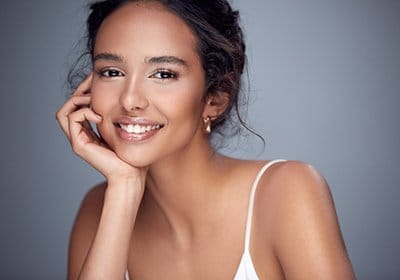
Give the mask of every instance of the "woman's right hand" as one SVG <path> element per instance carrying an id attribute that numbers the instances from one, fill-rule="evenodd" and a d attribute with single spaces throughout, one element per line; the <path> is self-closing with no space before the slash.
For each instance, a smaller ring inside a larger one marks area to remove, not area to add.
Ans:
<path id="1" fill-rule="evenodd" d="M 137 168 L 125 162 L 118 157 L 114 151 L 112 151 L 104 141 L 98 137 L 91 127 L 89 121 L 98 124 L 102 122 L 102 117 L 94 112 L 90 107 L 91 101 L 91 96 L 90 87 L 93 76 L 92 72 L 79 86 L 68 101 L 67 100 L 57 112 L 56 117 L 58 122 L 71 144 L 73 151 L 79 156 L 86 161 L 105 176 L 107 181 L 132 180 L 136 181 L 138 178 L 143 188 L 146 176 L 147 168 Z"/>

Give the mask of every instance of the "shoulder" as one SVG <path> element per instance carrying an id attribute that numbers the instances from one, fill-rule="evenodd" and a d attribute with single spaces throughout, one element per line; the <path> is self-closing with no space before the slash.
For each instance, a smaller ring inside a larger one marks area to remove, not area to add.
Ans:
<path id="1" fill-rule="evenodd" d="M 325 200 L 327 202 L 332 200 L 329 187 L 325 179 L 315 167 L 307 163 L 300 161 L 286 161 L 279 163 L 275 163 L 276 166 L 274 170 L 270 175 L 272 180 L 277 187 L 275 191 L 279 192 L 280 195 L 285 195 L 285 199 L 293 199 L 294 201 L 307 199 L 308 202 L 314 204 L 312 197 L 318 197 Z"/>
<path id="2" fill-rule="evenodd" d="M 264 213 L 268 211 L 273 213 L 274 228 L 277 237 L 283 238 L 291 235 L 293 227 L 297 226 L 296 230 L 311 231 L 322 224 L 315 224 L 316 221 L 323 224 L 329 222 L 336 223 L 336 214 L 333 199 L 328 185 L 325 179 L 317 169 L 311 165 L 307 163 L 299 161 L 287 161 L 273 164 L 263 175 L 258 187 L 260 191 L 257 195 L 262 202 L 260 209 Z"/>
<path id="3" fill-rule="evenodd" d="M 259 183 L 257 194 L 257 219 L 261 225 L 261 230 L 269 236 L 272 248 L 288 278 L 329 279 L 352 279 L 352 272 L 340 230 L 332 196 L 327 182 L 318 170 L 310 164 L 299 161 L 287 161 L 273 164 L 265 173 Z"/>
<path id="4" fill-rule="evenodd" d="M 96 230 L 100 218 L 104 200 L 104 196 L 106 187 L 106 183 L 104 182 L 96 185 L 89 190 L 84 197 L 82 201 L 78 212 L 76 216 L 73 228 L 73 232 L 77 230 L 87 229 L 91 229 L 95 228 Z"/>
<path id="5" fill-rule="evenodd" d="M 96 233 L 102 210 L 104 199 L 104 195 L 107 183 L 103 182 L 91 188 L 86 194 L 82 201 L 74 222 L 70 237 L 69 245 L 68 266 L 68 279 L 75 279 L 80 270 L 85 258 L 86 257 L 92 241 Z"/>
<path id="6" fill-rule="evenodd" d="M 329 187 L 325 179 L 317 169 L 311 165 L 307 163 L 299 161 L 286 161 L 282 162 L 276 162 L 269 167 L 264 173 L 259 183 L 258 189 L 261 197 L 267 199 L 272 196 L 274 200 L 284 199 L 285 202 L 283 207 L 295 207 L 294 203 L 299 203 L 303 204 L 306 201 L 311 204 L 315 204 L 322 199 L 326 202 L 332 202 L 332 199 Z M 288 203 L 290 199 L 291 203 L 289 205 Z M 315 198 L 319 198 L 316 201 Z"/>
<path id="7" fill-rule="evenodd" d="M 286 184 L 290 182 L 289 186 L 295 183 L 299 185 L 308 185 L 307 183 L 313 182 L 318 183 L 326 183 L 322 176 L 316 168 L 309 164 L 305 162 L 294 160 L 286 160 L 288 161 L 276 162 L 269 168 L 275 170 L 270 173 L 269 177 L 280 180 Z"/>
<path id="8" fill-rule="evenodd" d="M 80 207 L 80 211 L 94 210 L 94 212 L 98 212 L 102 208 L 104 200 L 104 196 L 107 185 L 106 182 L 102 182 L 92 187 L 86 194 L 83 199 Z M 92 211 L 90 211 L 93 215 Z"/>

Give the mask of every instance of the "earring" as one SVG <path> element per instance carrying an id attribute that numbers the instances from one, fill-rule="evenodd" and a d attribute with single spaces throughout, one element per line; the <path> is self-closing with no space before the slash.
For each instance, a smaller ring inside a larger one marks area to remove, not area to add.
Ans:
<path id="1" fill-rule="evenodd" d="M 204 131 L 208 134 L 212 133 L 211 132 L 211 121 L 210 117 L 207 116 L 203 121 L 204 121 Z"/>

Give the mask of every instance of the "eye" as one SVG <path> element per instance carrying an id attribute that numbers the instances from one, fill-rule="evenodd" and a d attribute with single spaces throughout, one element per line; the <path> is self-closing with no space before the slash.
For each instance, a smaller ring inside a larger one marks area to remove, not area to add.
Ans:
<path id="1" fill-rule="evenodd" d="M 178 75 L 176 73 L 169 70 L 163 69 L 159 69 L 161 70 L 158 70 L 153 74 L 150 76 L 151 78 L 164 79 L 176 79 Z"/>
<path id="2" fill-rule="evenodd" d="M 108 69 L 100 71 L 100 75 L 106 77 L 118 77 L 123 76 L 123 73 L 122 72 L 115 69 Z"/>

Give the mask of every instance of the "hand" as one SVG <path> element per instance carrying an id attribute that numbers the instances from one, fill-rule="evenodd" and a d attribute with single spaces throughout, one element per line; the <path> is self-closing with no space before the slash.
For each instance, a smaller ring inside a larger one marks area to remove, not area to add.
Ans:
<path id="1" fill-rule="evenodd" d="M 102 122 L 102 117 L 94 112 L 90 107 L 91 99 L 90 87 L 93 76 L 92 72 L 79 86 L 68 101 L 59 109 L 56 115 L 58 122 L 71 144 L 73 151 L 105 176 L 109 182 L 109 180 L 115 181 L 128 179 L 136 181 L 138 178 L 143 187 L 146 178 L 147 168 L 137 168 L 125 162 L 118 157 L 115 152 L 110 149 L 106 143 L 99 138 L 90 125 L 89 121 L 98 124 Z"/>

